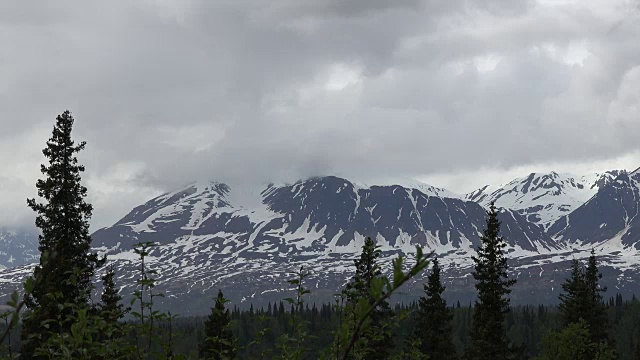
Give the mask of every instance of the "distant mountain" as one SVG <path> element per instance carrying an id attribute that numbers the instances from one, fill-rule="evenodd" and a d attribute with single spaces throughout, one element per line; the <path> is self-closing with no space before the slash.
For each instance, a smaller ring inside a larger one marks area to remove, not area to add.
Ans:
<path id="1" fill-rule="evenodd" d="M 34 230 L 14 229 L 6 228 L 0 228 L 0 268 L 9 268 L 29 264 L 38 261 L 40 254 L 38 250 L 38 233 Z"/>
<path id="2" fill-rule="evenodd" d="M 631 247 L 640 250 L 640 218 L 639 214 L 640 202 L 640 169 L 630 173 L 621 173 L 612 181 L 586 202 L 571 213 L 557 220 L 549 229 L 549 233 L 567 243 L 591 246 L 598 244 L 609 247 L 616 247 L 621 251 Z"/>
<path id="3" fill-rule="evenodd" d="M 485 210 L 477 203 L 449 197 L 443 191 L 429 191 L 428 195 L 418 190 L 431 188 L 415 186 L 408 188 L 397 185 L 358 185 L 342 178 L 329 176 L 310 179 L 293 184 L 267 185 L 260 187 L 207 182 L 193 184 L 151 200 L 135 209 L 111 227 L 99 230 L 93 234 L 94 246 L 112 259 L 121 261 L 124 268 L 134 269 L 132 246 L 140 241 L 153 241 L 161 245 L 152 254 L 153 261 L 160 268 L 161 279 L 171 294 L 181 298 L 212 291 L 217 286 L 224 286 L 229 295 L 250 301 L 250 295 L 281 296 L 273 289 L 282 289 L 288 273 L 303 262 L 315 275 L 313 281 L 319 295 L 330 296 L 345 282 L 351 270 L 353 260 L 359 255 L 364 238 L 370 236 L 375 239 L 386 257 L 413 253 L 417 244 L 460 266 L 469 268 L 471 255 L 479 242 L 479 236 L 485 224 Z M 512 210 L 503 210 L 500 215 L 503 226 L 503 233 L 509 244 L 508 250 L 513 257 L 548 255 L 562 251 L 562 247 L 539 227 Z"/>
<path id="4" fill-rule="evenodd" d="M 278 186 L 271 184 L 262 189 L 237 187 L 215 182 L 194 184 L 154 199 L 136 208 L 112 227 L 99 230 L 93 235 L 94 245 L 110 253 L 130 249 L 134 242 L 151 240 L 164 244 L 172 244 L 176 238 L 206 236 L 222 232 L 228 235 L 224 242 L 226 250 L 232 253 L 255 252 L 257 246 L 265 253 L 293 250 L 318 253 L 334 252 L 353 247 L 353 242 L 366 236 L 377 237 L 385 250 L 394 251 L 411 251 L 416 244 L 437 251 L 469 248 L 478 245 L 478 232 L 484 227 L 485 210 L 476 203 L 459 199 L 426 194 L 415 188 L 406 188 L 398 185 L 361 187 L 341 178 L 333 177 L 312 178 L 295 184 Z M 535 252 L 559 249 L 558 244 L 539 227 L 528 222 L 514 211 L 503 210 L 500 216 L 504 224 L 505 236 L 513 249 Z"/>
<path id="5" fill-rule="evenodd" d="M 147 201 L 134 209 L 112 226 L 98 230 L 92 235 L 94 248 L 117 264 L 118 280 L 127 295 L 133 291 L 140 263 L 132 249 L 135 243 L 150 241 L 158 244 L 147 259 L 147 264 L 159 272 L 157 289 L 167 295 L 162 306 L 182 309 L 184 314 L 205 312 L 218 288 L 223 288 L 227 297 L 240 304 L 275 302 L 288 296 L 286 279 L 302 265 L 313 274 L 307 281 L 315 301 L 327 301 L 347 282 L 366 236 L 374 238 L 382 251 L 384 264 L 399 253 L 410 257 L 417 245 L 434 252 L 441 260 L 447 298 L 470 301 L 474 295 L 471 259 L 485 225 L 485 206 L 494 199 L 500 208 L 501 233 L 507 241 L 511 276 L 519 280 L 512 294 L 514 303 L 555 302 L 572 258 L 585 258 L 594 245 L 602 264 L 603 280 L 611 291 L 640 294 L 640 235 L 637 212 L 640 205 L 639 174 L 617 171 L 584 176 L 553 173 L 529 175 L 494 189 L 487 187 L 465 196 L 415 181 L 386 180 L 375 182 L 358 181 L 332 176 L 312 178 L 290 184 L 229 184 L 212 181 L 197 182 Z M 33 267 L 24 266 L 0 272 L 0 290 L 9 293 Z M 415 300 L 420 292 L 423 279 L 419 277 L 401 294 L 407 300 Z"/>
<path id="6" fill-rule="evenodd" d="M 526 217 L 529 221 L 547 228 L 557 220 L 583 204 L 599 191 L 624 171 L 615 170 L 599 174 L 599 173 L 581 176 L 565 173 L 532 173 L 525 177 L 517 178 L 502 186 L 485 186 L 464 196 L 468 200 L 477 202 L 485 207 L 495 200 L 496 206 L 511 209 Z"/>

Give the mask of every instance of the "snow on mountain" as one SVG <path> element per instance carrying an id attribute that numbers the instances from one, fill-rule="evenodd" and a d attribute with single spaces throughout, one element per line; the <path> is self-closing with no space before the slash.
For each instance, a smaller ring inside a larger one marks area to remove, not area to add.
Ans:
<path id="1" fill-rule="evenodd" d="M 38 261 L 40 254 L 38 250 L 38 232 L 32 229 L 29 230 L 4 228 L 0 227 L 0 268 L 7 268 L 14 267 L 31 263 Z"/>
<path id="2" fill-rule="evenodd" d="M 314 275 L 307 280 L 315 300 L 326 301 L 347 281 L 365 238 L 371 236 L 382 250 L 384 264 L 399 253 L 410 257 L 417 245 L 436 253 L 444 267 L 443 277 L 450 297 L 466 301 L 474 297 L 473 280 L 470 276 L 471 259 L 485 225 L 486 213 L 484 207 L 493 199 L 500 207 L 501 234 L 506 239 L 511 275 L 519 279 L 512 295 L 515 302 L 555 302 L 571 258 L 586 258 L 593 242 L 602 261 L 606 284 L 612 289 L 630 292 L 640 291 L 640 259 L 638 217 L 640 173 L 609 172 L 587 176 L 554 173 L 529 175 L 493 189 L 486 187 L 464 197 L 417 181 L 402 179 L 355 181 L 333 176 L 311 178 L 291 184 L 248 184 L 199 181 L 150 200 L 134 209 L 114 225 L 97 231 L 92 235 L 94 248 L 117 264 L 119 280 L 126 294 L 132 292 L 140 262 L 132 249 L 135 243 L 151 241 L 158 245 L 147 259 L 148 265 L 158 271 L 158 290 L 166 293 L 166 306 L 186 308 L 191 314 L 207 308 L 209 299 L 221 287 L 229 298 L 241 303 L 280 300 L 287 288 L 286 281 L 301 264 Z M 8 292 L 31 267 L 22 267 L 0 272 L 0 291 Z M 421 289 L 421 278 L 409 285 L 405 295 L 410 297 Z"/>
<path id="3" fill-rule="evenodd" d="M 620 251 L 626 251 L 630 248 L 640 249 L 640 216 L 638 216 L 640 209 L 640 171 L 637 170 L 631 173 L 622 173 L 608 184 L 600 189 L 597 194 L 571 213 L 557 220 L 549 229 L 549 233 L 567 243 L 595 246 L 617 244 Z"/>
<path id="4" fill-rule="evenodd" d="M 235 246 L 240 246 L 244 238 L 256 242 L 280 244 L 280 237 L 302 231 L 306 234 L 314 232 L 318 238 L 305 240 L 317 251 L 328 251 L 330 245 L 337 247 L 348 245 L 354 238 L 356 232 L 368 236 L 380 236 L 395 249 L 409 235 L 412 241 L 410 249 L 416 244 L 437 250 L 446 245 L 459 249 L 466 240 L 476 246 L 479 229 L 484 226 L 484 210 L 475 203 L 458 199 L 425 194 L 416 188 L 406 188 L 399 185 L 384 186 L 374 185 L 363 187 L 337 177 L 311 178 L 294 184 L 278 186 L 271 184 L 260 191 L 251 188 L 251 196 L 247 196 L 246 189 L 235 190 L 227 185 L 215 182 L 194 184 L 151 200 L 135 209 L 112 227 L 98 231 L 93 235 L 97 244 L 111 248 L 119 243 L 103 238 L 102 233 L 121 228 L 120 235 L 141 238 L 153 238 L 160 243 L 170 243 L 176 234 L 195 235 L 215 234 L 220 231 L 237 233 Z M 557 244 L 539 228 L 526 222 L 522 217 L 512 212 L 504 211 L 505 222 L 515 229 L 510 245 L 530 251 L 557 249 Z M 518 242 L 520 232 L 532 238 Z M 307 250 L 305 246 L 299 245 L 297 250 Z M 424 189 L 431 189 L 428 185 L 420 184 Z M 170 234 L 167 239 L 161 234 Z"/>
<path id="5" fill-rule="evenodd" d="M 532 173 L 525 177 L 518 178 L 500 186 L 485 186 L 464 196 L 468 200 L 477 202 L 486 207 L 494 201 L 498 207 L 512 209 L 525 216 L 530 221 L 547 228 L 555 221 L 583 204 L 597 193 L 599 189 L 610 182 L 622 172 L 620 171 L 609 171 L 601 174 L 597 173 L 580 176 L 567 173 Z"/>
<path id="6" fill-rule="evenodd" d="M 155 198 L 136 208 L 111 227 L 98 230 L 93 235 L 94 247 L 119 264 L 129 282 L 137 267 L 132 245 L 144 241 L 152 241 L 160 245 L 150 253 L 150 266 L 156 266 L 161 275 L 159 286 L 176 298 L 198 301 L 203 293 L 209 293 L 221 285 L 230 297 L 245 298 L 248 293 L 268 293 L 276 299 L 290 272 L 302 264 L 315 275 L 310 280 L 317 296 L 330 296 L 342 286 L 352 270 L 353 260 L 358 256 L 365 237 L 370 236 L 376 240 L 386 259 L 399 254 L 411 255 L 417 245 L 436 252 L 451 269 L 469 269 L 473 253 L 485 224 L 485 210 L 477 203 L 451 197 L 422 183 L 404 183 L 411 186 L 354 183 L 342 178 L 329 176 L 309 179 L 292 184 L 252 186 L 214 182 L 198 182 Z M 503 209 L 499 217 L 503 224 L 502 233 L 508 242 L 508 251 L 512 259 L 553 255 L 566 250 L 544 232 L 543 228 L 529 222 L 517 212 Z"/>
<path id="7" fill-rule="evenodd" d="M 446 189 L 433 186 L 412 178 L 392 177 L 384 177 L 372 178 L 365 180 L 349 177 L 349 181 L 356 186 L 363 188 L 369 188 L 373 186 L 392 186 L 397 185 L 407 189 L 415 189 L 426 195 L 447 198 L 454 198 L 456 199 L 464 197 L 461 195 L 450 191 Z"/>

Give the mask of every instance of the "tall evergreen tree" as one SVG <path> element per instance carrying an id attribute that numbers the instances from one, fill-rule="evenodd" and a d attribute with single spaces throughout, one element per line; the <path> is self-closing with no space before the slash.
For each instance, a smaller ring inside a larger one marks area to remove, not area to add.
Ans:
<path id="1" fill-rule="evenodd" d="M 30 310 L 24 320 L 21 336 L 22 341 L 21 358 L 26 359 L 37 358 L 33 355 L 36 347 L 48 338 L 47 334 L 67 332 L 71 325 L 69 314 L 76 309 L 87 305 L 92 285 L 91 280 L 95 270 L 101 263 L 96 254 L 90 254 L 91 239 L 89 232 L 89 222 L 92 212 L 92 206 L 84 201 L 88 191 L 81 183 L 81 173 L 86 169 L 77 161 L 76 154 L 85 148 L 85 141 L 76 145 L 71 137 L 74 120 L 68 110 L 57 117 L 52 136 L 43 152 L 48 161 L 48 165 L 41 165 L 41 171 L 45 178 L 37 181 L 38 196 L 45 201 L 39 202 L 34 199 L 27 200 L 28 205 L 37 213 L 36 226 L 42 231 L 39 239 L 40 261 L 34 270 L 35 282 L 33 290 L 25 299 L 26 306 Z"/>
<path id="2" fill-rule="evenodd" d="M 572 262 L 570 277 L 562 284 L 563 293 L 558 296 L 560 301 L 559 308 L 563 326 L 565 327 L 573 323 L 577 323 L 580 319 L 586 317 L 584 312 L 585 308 L 586 293 L 585 272 L 583 266 L 576 258 Z"/>
<path id="3" fill-rule="evenodd" d="M 594 250 L 592 248 L 585 272 L 586 306 L 585 311 L 586 317 L 585 319 L 590 332 L 592 341 L 596 343 L 608 340 L 608 319 L 605 305 L 603 299 L 603 293 L 606 292 L 606 287 L 601 286 L 599 282 L 602 276 L 598 268 L 597 261 Z"/>
<path id="4" fill-rule="evenodd" d="M 225 309 L 225 299 L 221 290 L 219 290 L 214 306 L 205 322 L 205 338 L 201 343 L 199 347 L 199 357 L 206 359 L 234 359 L 236 354 L 235 341 L 230 326 L 231 318 L 228 310 Z"/>
<path id="5" fill-rule="evenodd" d="M 104 320 L 110 323 L 115 323 L 122 319 L 127 311 L 122 303 L 122 297 L 119 293 L 119 289 L 115 285 L 114 279 L 115 273 L 113 266 L 110 266 L 105 274 L 102 278 L 103 282 L 103 289 L 99 306 L 99 312 Z"/>
<path id="6" fill-rule="evenodd" d="M 511 293 L 511 288 L 515 283 L 515 279 L 508 279 L 507 270 L 508 270 L 507 259 L 503 253 L 506 243 L 500 235 L 500 222 L 497 218 L 498 212 L 493 202 L 488 212 L 487 226 L 481 239 L 481 243 L 477 250 L 477 256 L 472 256 L 475 265 L 473 275 L 478 293 L 474 311 L 471 332 L 471 345 L 465 356 L 470 360 L 501 360 L 508 359 L 511 352 L 509 347 L 504 323 L 506 315 L 509 311 L 510 298 L 505 297 Z"/>
<path id="7" fill-rule="evenodd" d="M 602 293 L 607 290 L 598 283 L 602 276 L 598 269 L 596 256 L 592 249 L 586 268 L 579 261 L 574 259 L 572 263 L 571 274 L 562 286 L 564 292 L 559 296 L 560 302 L 559 307 L 562 323 L 565 328 L 572 324 L 583 321 L 589 331 L 590 341 L 599 346 L 604 346 L 613 347 L 612 344 L 607 344 L 608 336 L 608 319 L 605 305 L 603 299 Z"/>
<path id="8" fill-rule="evenodd" d="M 457 358 L 455 348 L 452 342 L 452 327 L 451 323 L 453 316 L 453 312 L 447 306 L 446 301 L 441 297 L 445 289 L 441 282 L 440 275 L 440 267 L 437 258 L 433 260 L 432 270 L 428 277 L 428 282 L 424 285 L 424 289 L 426 297 L 420 297 L 416 319 L 416 324 L 414 338 L 419 340 L 419 350 L 430 359 L 452 360 Z"/>
<path id="9" fill-rule="evenodd" d="M 363 303 L 372 306 L 377 301 L 372 293 L 372 287 L 374 279 L 382 277 L 382 273 L 377 260 L 380 256 L 381 252 L 375 245 L 374 241 L 368 236 L 363 245 L 360 258 L 355 260 L 355 264 L 356 270 L 352 281 L 346 286 L 345 293 L 347 300 L 347 309 L 351 311 L 349 315 L 354 325 L 357 314 L 356 308 Z M 392 336 L 387 323 L 391 311 L 388 302 L 385 301 L 377 308 L 373 312 L 370 318 L 371 320 L 365 332 L 358 340 L 358 350 L 361 354 L 363 358 L 374 360 L 379 359 L 387 359 L 393 348 Z"/>

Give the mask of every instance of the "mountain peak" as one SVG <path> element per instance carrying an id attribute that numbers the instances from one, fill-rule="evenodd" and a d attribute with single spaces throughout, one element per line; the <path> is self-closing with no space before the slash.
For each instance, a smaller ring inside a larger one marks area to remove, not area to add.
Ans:
<path id="1" fill-rule="evenodd" d="M 497 187 L 493 186 L 485 186 L 468 194 L 464 198 L 471 201 L 475 201 L 486 207 L 490 202 L 495 202 L 497 206 L 514 210 L 527 217 L 528 221 L 547 227 L 563 216 L 569 213 L 595 195 L 597 191 L 618 176 L 621 171 L 613 170 L 601 174 L 597 173 L 580 176 L 573 174 L 553 171 L 549 172 L 533 172 L 524 177 L 517 178 L 507 183 Z"/>

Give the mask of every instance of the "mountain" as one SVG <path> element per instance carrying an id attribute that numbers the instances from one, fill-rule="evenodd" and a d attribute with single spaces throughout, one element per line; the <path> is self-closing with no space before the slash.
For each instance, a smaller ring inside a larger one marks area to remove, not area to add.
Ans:
<path id="1" fill-rule="evenodd" d="M 188 242 L 197 237 L 210 237 L 217 234 L 224 235 L 224 241 L 220 241 L 218 248 L 234 254 L 245 255 L 259 248 L 263 254 L 293 250 L 307 253 L 350 252 L 355 239 L 370 236 L 378 239 L 385 251 L 412 251 L 416 244 L 439 252 L 470 248 L 478 245 L 478 233 L 484 226 L 485 210 L 476 203 L 459 199 L 426 194 L 414 188 L 408 188 L 397 185 L 361 187 L 339 177 L 323 177 L 310 179 L 295 184 L 278 186 L 270 184 L 263 188 L 231 187 L 223 183 L 209 182 L 194 184 L 156 198 L 136 208 L 113 226 L 99 230 L 93 235 L 94 245 L 110 254 L 130 249 L 135 242 L 152 240 L 165 246 L 183 238 Z M 504 224 L 503 230 L 512 250 L 536 252 L 559 250 L 559 245 L 538 226 L 530 223 L 516 212 L 504 209 L 500 216 Z"/>
<path id="2" fill-rule="evenodd" d="M 569 214 L 557 220 L 549 229 L 549 233 L 567 243 L 591 246 L 598 245 L 610 247 L 618 247 L 618 250 L 625 251 L 629 248 L 634 248 L 640 250 L 640 216 L 638 216 L 640 204 L 640 169 L 630 173 L 621 173 L 607 186 L 603 188 L 589 200 Z"/>
<path id="3" fill-rule="evenodd" d="M 485 207 L 493 196 L 502 206 L 499 217 L 507 246 L 511 276 L 519 280 L 511 295 L 514 303 L 556 302 L 572 258 L 586 258 L 594 243 L 604 274 L 603 280 L 611 291 L 625 294 L 640 293 L 640 252 L 637 248 L 640 232 L 636 230 L 638 200 L 638 173 L 610 173 L 581 177 L 555 173 L 530 175 L 491 191 L 484 190 L 463 196 L 418 182 L 389 180 L 374 182 L 357 181 L 333 176 L 311 178 L 291 184 L 247 184 L 210 181 L 196 182 L 150 200 L 134 209 L 113 225 L 99 230 L 92 235 L 94 248 L 116 264 L 119 284 L 124 286 L 123 294 L 133 293 L 140 263 L 133 249 L 135 243 L 151 241 L 156 244 L 144 262 L 158 272 L 156 289 L 167 296 L 157 306 L 180 310 L 182 314 L 200 314 L 207 311 L 218 288 L 223 288 L 226 296 L 240 306 L 263 304 L 290 296 L 286 280 L 302 265 L 313 274 L 306 282 L 314 301 L 329 301 L 348 281 L 366 235 L 373 237 L 382 250 L 383 264 L 389 265 L 391 257 L 413 254 L 417 245 L 434 252 L 443 266 L 443 280 L 450 300 L 471 301 L 475 294 L 471 259 L 485 225 Z M 33 267 L 23 266 L 0 272 L 0 292 L 9 293 Z M 399 297 L 406 301 L 415 301 L 421 292 L 423 278 L 416 278 Z M 550 226 L 533 215 L 549 220 L 554 211 L 563 213 Z M 594 227 L 611 231 L 593 239 Z M 530 210 L 540 205 L 548 211 Z"/>
<path id="4" fill-rule="evenodd" d="M 547 228 L 560 218 L 569 213 L 583 204 L 624 171 L 617 170 L 580 176 L 567 173 L 532 173 L 525 177 L 518 178 L 498 187 L 487 185 L 464 196 L 466 200 L 474 201 L 486 207 L 492 202 L 496 202 L 496 206 L 511 209 L 526 217 L 529 221 Z"/>
<path id="5" fill-rule="evenodd" d="M 40 254 L 38 250 L 38 232 L 34 230 L 17 229 L 4 227 L 0 229 L 0 268 L 9 268 L 29 264 L 38 261 Z"/>
<path id="6" fill-rule="evenodd" d="M 121 261 L 121 266 L 135 272 L 136 263 L 132 247 L 137 242 L 154 241 L 160 245 L 151 252 L 151 262 L 156 264 L 161 275 L 160 281 L 171 295 L 181 298 L 195 296 L 224 284 L 225 293 L 249 301 L 251 295 L 273 292 L 273 301 L 281 296 L 273 291 L 285 288 L 284 279 L 303 262 L 315 275 L 311 280 L 319 296 L 329 296 L 337 291 L 347 279 L 354 259 L 359 255 L 364 238 L 370 236 L 376 239 L 386 258 L 399 254 L 412 254 L 417 244 L 434 251 L 457 266 L 470 267 L 470 259 L 485 223 L 485 211 L 478 203 L 445 196 L 443 192 L 422 193 L 416 186 L 409 188 L 397 185 L 366 185 L 330 176 L 310 179 L 293 184 L 270 184 L 263 186 L 229 185 L 217 182 L 196 183 L 158 197 L 136 208 L 111 227 L 99 230 L 93 234 L 94 246 L 114 260 Z M 504 210 L 499 214 L 512 257 L 555 254 L 563 248 L 542 229 L 514 211 Z"/>

